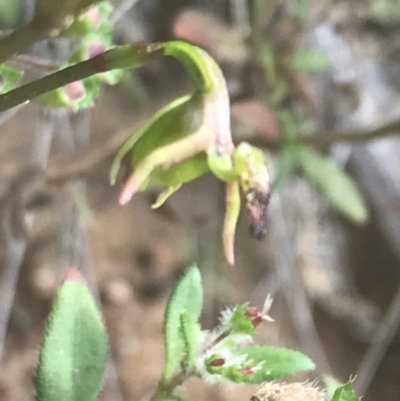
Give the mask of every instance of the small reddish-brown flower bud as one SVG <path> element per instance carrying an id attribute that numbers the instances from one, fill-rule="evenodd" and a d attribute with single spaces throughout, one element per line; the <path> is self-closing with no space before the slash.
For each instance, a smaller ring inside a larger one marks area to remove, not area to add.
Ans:
<path id="1" fill-rule="evenodd" d="M 245 367 L 243 367 L 237 370 L 241 373 L 241 374 L 247 376 L 245 375 L 249 375 L 255 372 L 253 371 L 252 367 L 248 366 Z"/>
<path id="2" fill-rule="evenodd" d="M 263 317 L 260 315 L 256 317 L 252 320 L 252 323 L 255 328 L 256 327 L 260 325 L 263 321 Z"/>
<path id="3" fill-rule="evenodd" d="M 245 316 L 252 317 L 256 317 L 260 315 L 260 314 L 257 309 L 253 307 L 248 307 L 250 308 L 247 308 L 245 312 Z"/>
<path id="4" fill-rule="evenodd" d="M 217 367 L 224 365 L 226 361 L 225 360 L 224 358 L 216 358 L 214 359 L 210 362 L 210 366 Z"/>
<path id="5" fill-rule="evenodd" d="M 245 316 L 247 316 L 254 319 L 250 320 L 254 327 L 256 327 L 261 324 L 263 320 L 263 316 L 262 315 L 257 309 L 253 307 L 249 307 L 245 312 Z"/>

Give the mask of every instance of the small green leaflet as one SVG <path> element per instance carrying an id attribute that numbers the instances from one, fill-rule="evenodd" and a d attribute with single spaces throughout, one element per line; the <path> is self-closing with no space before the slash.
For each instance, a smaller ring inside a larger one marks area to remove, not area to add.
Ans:
<path id="1" fill-rule="evenodd" d="M 288 349 L 276 347 L 258 346 L 252 346 L 240 349 L 234 354 L 239 355 L 248 355 L 247 359 L 251 366 L 255 366 L 260 365 L 254 373 L 243 376 L 243 381 L 246 383 L 252 383 L 254 384 L 283 378 L 290 375 L 311 370 L 316 367 L 311 359 L 300 352 Z"/>
<path id="2" fill-rule="evenodd" d="M 21 78 L 23 74 L 22 72 L 8 66 L 4 64 L 0 64 L 0 94 L 3 93 L 7 92 L 15 88 Z"/>
<path id="3" fill-rule="evenodd" d="M 316 190 L 322 193 L 337 210 L 353 221 L 360 224 L 366 222 L 368 218 L 368 211 L 363 197 L 354 181 L 346 172 L 342 170 L 328 158 L 310 148 L 303 146 L 297 146 L 298 160 L 305 178 Z"/>
<path id="4" fill-rule="evenodd" d="M 202 309 L 203 299 L 203 291 L 201 277 L 200 273 L 197 267 L 193 266 L 186 271 L 178 282 L 169 298 L 165 314 L 163 331 L 165 351 L 164 376 L 166 378 L 170 377 L 174 372 L 182 361 L 186 359 L 186 361 L 193 359 L 194 350 L 199 340 L 199 335 L 195 328 Z M 183 339 L 182 330 L 185 334 Z M 182 321 L 185 323 L 182 328 Z"/>

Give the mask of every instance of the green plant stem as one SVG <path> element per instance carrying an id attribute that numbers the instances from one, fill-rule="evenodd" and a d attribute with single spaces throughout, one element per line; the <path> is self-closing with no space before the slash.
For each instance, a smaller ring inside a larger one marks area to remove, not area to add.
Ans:
<path id="1" fill-rule="evenodd" d="M 194 372 L 189 372 L 182 370 L 168 380 L 164 379 L 160 380 L 154 393 L 150 398 L 149 401 L 163 401 L 169 399 L 174 399 L 174 393 L 177 388 L 183 385 L 186 380 L 191 377 L 194 376 Z"/>
<path id="2" fill-rule="evenodd" d="M 196 84 L 197 89 L 204 93 L 212 92 L 221 97 L 226 97 L 226 103 L 229 104 L 225 81 L 218 66 L 210 56 L 201 49 L 181 41 L 172 41 L 163 43 L 141 43 L 118 46 L 86 61 L 78 63 L 74 65 L 17 88 L 0 96 L 0 112 L 30 100 L 72 82 L 80 80 L 96 74 L 122 68 L 136 68 L 153 59 L 169 55 L 175 57 L 188 68 Z"/>
<path id="3" fill-rule="evenodd" d="M 64 86 L 69 83 L 83 79 L 98 73 L 120 68 L 130 68 L 142 66 L 146 62 L 150 60 L 164 55 L 163 44 L 139 44 L 118 46 L 86 61 L 78 63 L 74 65 L 17 88 L 0 96 L 0 111 L 4 111 L 17 105 L 31 100 L 43 94 Z"/>

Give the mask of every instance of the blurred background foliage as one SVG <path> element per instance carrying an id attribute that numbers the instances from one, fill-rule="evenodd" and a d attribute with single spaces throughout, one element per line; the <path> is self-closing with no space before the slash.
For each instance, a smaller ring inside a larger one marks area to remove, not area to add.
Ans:
<path id="1" fill-rule="evenodd" d="M 394 401 L 400 399 L 400 288 L 399 284 L 400 250 L 400 141 L 396 135 L 400 130 L 400 42 L 399 38 L 400 2 L 391 0 L 114 0 L 115 11 L 110 15 L 116 44 L 182 38 L 208 49 L 222 67 L 229 85 L 234 139 L 248 141 L 265 148 L 274 178 L 274 190 L 269 208 L 267 238 L 259 243 L 249 237 L 246 216 L 241 217 L 236 244 L 237 263 L 232 269 L 224 260 L 220 238 L 224 203 L 224 189 L 208 175 L 183 188 L 156 212 L 149 207 L 158 195 L 155 189 L 139 195 L 123 209 L 117 205 L 117 189 L 108 185 L 108 168 L 117 148 L 139 123 L 173 98 L 189 91 L 192 85 L 185 69 L 174 60 L 162 58 L 128 74 L 118 86 L 103 88 L 95 108 L 74 112 L 46 107 L 36 102 L 0 113 L 0 239 L 1 262 L 0 301 L 0 399 L 6 401 L 33 400 L 32 374 L 36 361 L 38 343 L 54 292 L 69 266 L 77 266 L 89 280 L 101 303 L 109 332 L 112 359 L 101 398 L 105 400 L 140 400 L 151 391 L 162 368 L 161 324 L 167 296 L 181 271 L 194 260 L 201 268 L 206 294 L 202 324 L 213 328 L 221 307 L 247 301 L 260 308 L 269 292 L 275 299 L 271 314 L 277 322 L 265 325 L 259 336 L 259 342 L 297 348 L 315 360 L 318 375 L 331 374 L 343 381 L 356 374 L 355 388 L 368 400 Z M 10 64 L 25 71 L 24 82 L 40 77 L 67 59 L 78 44 L 66 38 L 37 43 L 28 53 L 14 58 Z M 0 21 L 2 32 L 20 26 L 33 18 L 34 0 L 0 0 Z M 193 382 L 189 389 L 194 399 L 232 400 L 247 399 L 255 389 L 250 386 L 233 389 Z"/>

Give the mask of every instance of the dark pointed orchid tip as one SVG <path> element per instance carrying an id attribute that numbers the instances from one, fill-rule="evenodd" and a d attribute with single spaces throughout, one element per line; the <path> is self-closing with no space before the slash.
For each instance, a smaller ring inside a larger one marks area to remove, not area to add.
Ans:
<path id="1" fill-rule="evenodd" d="M 257 240 L 261 240 L 265 238 L 267 234 L 267 232 L 264 221 L 257 221 L 259 222 L 252 223 L 249 228 L 251 237 L 257 239 Z"/>
<path id="2" fill-rule="evenodd" d="M 84 277 L 82 275 L 76 267 L 70 267 L 67 271 L 65 279 L 65 281 L 78 281 L 84 283 L 85 283 Z"/>

